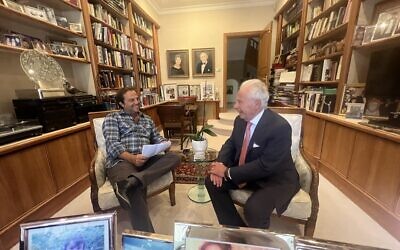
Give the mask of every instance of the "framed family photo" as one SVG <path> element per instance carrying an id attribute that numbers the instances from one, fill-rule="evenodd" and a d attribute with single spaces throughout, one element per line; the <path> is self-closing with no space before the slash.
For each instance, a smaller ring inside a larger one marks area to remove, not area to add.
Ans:
<path id="1" fill-rule="evenodd" d="M 178 97 L 185 97 L 189 96 L 189 85 L 185 84 L 187 85 L 178 85 L 177 88 L 178 93 Z"/>
<path id="2" fill-rule="evenodd" d="M 192 96 L 197 96 L 197 100 L 201 100 L 201 89 L 200 85 L 190 85 L 189 88 L 189 95 Z"/>
<path id="3" fill-rule="evenodd" d="M 200 84 L 201 88 L 201 100 L 214 100 L 214 83 L 205 81 Z"/>
<path id="4" fill-rule="evenodd" d="M 168 71 L 168 78 L 188 78 L 189 76 L 189 51 L 187 50 L 167 50 L 166 52 L 166 56 Z"/>
<path id="5" fill-rule="evenodd" d="M 192 49 L 192 67 L 193 77 L 213 77 L 215 74 L 215 49 L 213 48 L 202 48 L 198 49 Z"/>
<path id="6" fill-rule="evenodd" d="M 163 84 L 162 86 L 164 99 L 165 101 L 176 100 L 177 100 L 177 85 L 175 84 Z"/>

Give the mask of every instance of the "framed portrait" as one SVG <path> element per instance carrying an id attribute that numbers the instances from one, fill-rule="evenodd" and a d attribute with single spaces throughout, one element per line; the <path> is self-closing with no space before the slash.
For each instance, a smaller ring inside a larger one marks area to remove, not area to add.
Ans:
<path id="1" fill-rule="evenodd" d="M 83 33 L 82 28 L 82 27 L 81 23 L 69 23 L 69 29 L 74 32 L 79 33 Z"/>
<path id="2" fill-rule="evenodd" d="M 170 236 L 158 234 L 131 230 L 126 230 L 122 234 L 122 249 L 145 249 L 168 250 L 173 250 L 174 244 L 172 237 Z"/>
<path id="3" fill-rule="evenodd" d="M 201 89 L 200 85 L 189 85 L 189 95 L 192 96 L 197 96 L 197 100 L 201 100 Z"/>
<path id="4" fill-rule="evenodd" d="M 24 13 L 24 10 L 23 6 L 15 2 L 8 0 L 3 0 L 4 5 L 9 8 L 16 11 Z"/>
<path id="5" fill-rule="evenodd" d="M 193 77 L 211 77 L 215 76 L 215 49 L 213 48 L 202 48 L 198 49 L 192 49 L 192 73 Z"/>
<path id="6" fill-rule="evenodd" d="M 21 224 L 20 249 L 28 250 L 29 249 L 113 249 L 115 243 L 116 213 L 106 213 L 104 214 L 84 215 L 61 218 L 57 218 Z"/>
<path id="7" fill-rule="evenodd" d="M 205 81 L 200 84 L 201 88 L 201 100 L 214 100 L 215 91 L 214 87 L 214 83 Z"/>
<path id="8" fill-rule="evenodd" d="M 54 9 L 43 5 L 38 5 L 37 8 L 45 12 L 47 17 L 48 22 L 53 23 L 51 24 L 57 25 L 57 21 L 56 21 Z"/>
<path id="9" fill-rule="evenodd" d="M 189 76 L 189 51 L 187 50 L 167 50 L 166 52 L 166 56 L 168 71 L 168 78 L 188 78 Z"/>
<path id="10" fill-rule="evenodd" d="M 178 98 L 179 97 L 185 97 L 189 96 L 189 85 L 177 85 Z"/>
<path id="11" fill-rule="evenodd" d="M 24 10 L 25 14 L 26 14 L 34 18 L 44 21 L 50 21 L 47 19 L 47 15 L 45 11 L 41 9 L 35 8 L 30 6 L 24 5 Z"/>
<path id="12" fill-rule="evenodd" d="M 163 90 L 164 98 L 165 101 L 176 100 L 177 100 L 177 85 L 175 84 L 163 84 L 162 86 Z"/>
<path id="13" fill-rule="evenodd" d="M 396 15 L 395 15 L 388 13 L 384 12 L 379 14 L 378 20 L 376 26 L 372 39 L 372 41 L 383 39 L 391 36 L 396 28 L 399 21 Z"/>

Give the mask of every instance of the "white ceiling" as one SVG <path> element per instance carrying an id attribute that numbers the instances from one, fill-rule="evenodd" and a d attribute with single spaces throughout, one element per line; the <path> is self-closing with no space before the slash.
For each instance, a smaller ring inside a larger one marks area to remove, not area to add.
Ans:
<path id="1" fill-rule="evenodd" d="M 227 9 L 248 7 L 261 6 L 271 5 L 272 8 L 275 4 L 275 0 L 147 0 L 158 13 L 159 14 L 169 14 L 187 12 L 213 10 Z"/>

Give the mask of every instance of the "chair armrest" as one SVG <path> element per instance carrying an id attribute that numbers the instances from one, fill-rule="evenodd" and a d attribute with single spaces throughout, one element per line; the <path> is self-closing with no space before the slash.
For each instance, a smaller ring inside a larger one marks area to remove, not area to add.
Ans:
<path id="1" fill-rule="evenodd" d="M 96 152 L 91 162 L 89 170 L 89 177 L 91 185 L 91 199 L 93 210 L 96 212 L 101 211 L 98 200 L 98 193 L 99 189 L 96 176 L 96 169 L 95 169 L 98 156 L 102 153 L 98 150 L 96 150 Z"/>

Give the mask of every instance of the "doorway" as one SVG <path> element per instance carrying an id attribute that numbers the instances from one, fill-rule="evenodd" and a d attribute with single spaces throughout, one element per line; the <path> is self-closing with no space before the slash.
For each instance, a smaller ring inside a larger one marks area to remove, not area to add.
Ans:
<path id="1" fill-rule="evenodd" d="M 225 33 L 224 36 L 224 65 L 223 69 L 224 77 L 223 89 L 224 101 L 222 110 L 226 112 L 226 111 L 232 110 L 236 99 L 236 95 L 241 83 L 246 80 L 257 78 L 265 82 L 267 78 L 269 64 L 271 41 L 271 34 L 272 24 L 265 29 L 266 30 L 249 32 Z"/>

